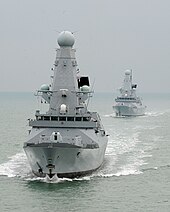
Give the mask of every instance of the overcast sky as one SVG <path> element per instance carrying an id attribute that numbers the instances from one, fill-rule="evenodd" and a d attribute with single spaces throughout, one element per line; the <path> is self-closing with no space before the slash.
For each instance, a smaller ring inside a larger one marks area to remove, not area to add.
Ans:
<path id="1" fill-rule="evenodd" d="M 170 92 L 170 0 L 62 0 L 0 0 L 0 91 L 29 91 L 33 92 L 45 83 L 50 83 L 51 69 L 54 63 L 57 45 L 56 40 L 58 35 L 58 31 L 67 30 L 75 32 L 76 43 L 75 44 L 77 61 L 82 74 L 89 74 L 91 83 L 95 80 L 95 91 L 113 92 L 122 85 L 125 69 L 133 69 L 133 74 L 134 82 L 138 84 L 138 92 Z"/>

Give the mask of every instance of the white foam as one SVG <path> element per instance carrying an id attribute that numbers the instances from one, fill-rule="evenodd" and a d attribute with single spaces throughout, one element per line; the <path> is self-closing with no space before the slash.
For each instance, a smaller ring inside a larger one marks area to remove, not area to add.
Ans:
<path id="1" fill-rule="evenodd" d="M 9 161 L 6 162 L 2 164 L 0 164 L 0 174 L 1 176 L 14 177 L 19 177 L 27 181 L 36 181 L 48 183 L 59 183 L 68 181 L 70 182 L 75 181 L 79 181 L 90 180 L 91 178 L 91 176 L 87 176 L 80 178 L 76 178 L 72 179 L 68 178 L 59 178 L 55 175 L 51 178 L 47 177 L 49 176 L 43 177 L 38 177 L 36 176 L 32 173 L 25 154 L 24 152 L 21 153 L 17 153 L 17 154 L 10 157 L 9 156 Z"/>
<path id="2" fill-rule="evenodd" d="M 10 157 L 9 158 L 10 160 L 2 164 L 0 164 L 0 175 L 8 176 L 9 177 L 24 176 L 28 174 L 30 172 L 30 168 L 25 155 L 23 151 L 22 153 L 17 153 L 17 154 Z"/>
<path id="3" fill-rule="evenodd" d="M 111 113 L 113 114 L 106 114 L 102 116 L 104 117 L 115 117 L 115 113 Z"/>
<path id="4" fill-rule="evenodd" d="M 129 169 L 125 169 L 121 171 L 120 171 L 115 174 L 115 176 L 119 177 L 120 176 L 134 175 L 141 174 L 142 172 L 138 170 L 133 169 L 135 170 L 132 169 L 128 170 Z"/>
<path id="5" fill-rule="evenodd" d="M 166 114 L 166 111 L 162 112 L 163 111 L 150 111 L 152 112 L 146 112 L 144 117 L 143 115 L 144 118 L 146 116 L 149 117 L 147 116 L 151 117 L 155 117 L 163 115 L 165 112 Z"/>
<path id="6" fill-rule="evenodd" d="M 142 173 L 141 169 L 142 165 L 145 165 L 146 163 L 144 159 L 153 156 L 146 151 L 152 149 L 150 145 L 146 145 L 141 144 L 140 136 L 141 128 L 135 128 L 137 127 L 131 128 L 129 127 L 126 129 L 119 128 L 119 130 L 115 130 L 114 126 L 113 128 L 110 128 L 110 132 L 109 133 L 110 135 L 105 157 L 106 158 L 106 162 L 102 168 L 92 176 L 103 177 L 124 176 L 140 174 Z"/>
<path id="7" fill-rule="evenodd" d="M 19 177 L 24 180 L 31 181 L 38 181 L 48 183 L 59 183 L 68 181 L 70 182 L 75 181 L 79 181 L 90 180 L 96 177 L 110 177 L 117 176 L 115 177 L 124 176 L 135 174 L 140 174 L 141 172 L 140 170 L 142 165 L 147 163 L 143 160 L 148 157 L 152 157 L 152 155 L 146 151 L 150 148 L 150 145 L 145 145 L 145 143 L 139 144 L 141 143 L 140 136 L 140 128 L 135 128 L 123 129 L 121 127 L 119 131 L 115 131 L 114 128 L 110 128 L 110 135 L 111 133 L 106 151 L 105 159 L 104 164 L 100 169 L 89 176 L 78 178 L 71 179 L 67 178 L 59 178 L 56 176 L 51 179 L 47 177 L 43 178 L 37 177 L 32 174 L 28 161 L 24 152 L 22 152 L 10 157 L 8 162 L 0 164 L 0 175 L 4 175 L 10 177 Z"/>
<path id="8" fill-rule="evenodd" d="M 91 179 L 93 176 L 94 175 L 88 176 L 77 178 L 69 179 L 71 178 L 58 178 L 57 175 L 55 175 L 51 178 L 47 177 L 49 176 L 43 177 L 35 177 L 37 176 L 27 177 L 24 179 L 27 181 L 37 181 L 47 183 L 55 183 L 53 184 L 58 183 L 68 182 L 79 181 L 87 181 L 91 180 Z"/>

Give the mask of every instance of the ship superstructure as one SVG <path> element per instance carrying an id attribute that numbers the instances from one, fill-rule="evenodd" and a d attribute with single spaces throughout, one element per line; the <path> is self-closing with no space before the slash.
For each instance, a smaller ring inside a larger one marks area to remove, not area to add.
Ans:
<path id="1" fill-rule="evenodd" d="M 40 90 L 37 91 L 37 95 L 42 97 L 45 102 L 49 104 L 49 108 L 47 112 L 42 114 L 38 109 L 35 114 L 35 119 L 29 121 L 29 125 L 31 129 L 27 140 L 24 144 L 24 148 L 33 173 L 38 176 L 44 176 L 48 175 L 51 179 L 55 174 L 59 177 L 75 177 L 90 173 L 100 167 L 103 162 L 108 139 L 101 122 L 100 115 L 96 112 L 90 112 L 87 107 L 87 101 L 92 95 L 92 91 L 90 89 L 90 84 L 88 76 L 80 75 L 75 55 L 75 49 L 72 48 L 75 42 L 73 34 L 67 31 L 64 31 L 59 34 L 58 40 L 59 48 L 57 50 L 56 59 L 54 65 L 54 70 L 53 81 L 51 86 L 44 84 L 42 85 Z"/>

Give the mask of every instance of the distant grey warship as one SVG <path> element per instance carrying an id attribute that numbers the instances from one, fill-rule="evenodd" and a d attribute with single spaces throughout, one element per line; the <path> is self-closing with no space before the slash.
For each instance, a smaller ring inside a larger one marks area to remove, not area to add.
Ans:
<path id="1" fill-rule="evenodd" d="M 53 70 L 54 72 L 52 86 L 43 84 L 40 90 L 37 91 L 37 95 L 44 99 L 49 105 L 49 110 L 44 114 L 38 109 L 35 114 L 35 119 L 29 120 L 30 129 L 27 141 L 24 144 L 24 149 L 33 173 L 37 176 L 43 177 L 47 175 L 50 179 L 55 175 L 58 177 L 64 177 L 73 178 L 88 174 L 100 167 L 103 162 L 108 140 L 107 136 L 101 122 L 100 115 L 96 112 L 90 112 L 87 107 L 87 103 L 92 94 L 88 76 L 80 75 L 75 56 L 75 49 L 72 48 L 75 41 L 73 34 L 67 31 L 64 31 L 59 34 L 58 41 L 59 48 L 57 50 L 56 58 Z"/>
<path id="2" fill-rule="evenodd" d="M 120 89 L 120 96 L 118 96 L 115 100 L 115 105 L 113 105 L 113 108 L 116 114 L 116 116 L 139 116 L 144 115 L 146 107 L 142 103 L 141 98 L 136 95 L 136 92 L 137 84 L 132 84 L 132 70 L 126 70 L 125 72 L 125 76 L 124 80 L 123 85 Z"/>

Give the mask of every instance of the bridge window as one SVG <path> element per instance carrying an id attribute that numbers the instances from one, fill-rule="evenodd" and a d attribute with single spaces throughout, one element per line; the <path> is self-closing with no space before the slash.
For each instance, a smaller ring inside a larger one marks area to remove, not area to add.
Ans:
<path id="1" fill-rule="evenodd" d="M 76 117 L 76 121 L 81 121 L 81 117 Z"/>
<path id="2" fill-rule="evenodd" d="M 67 117 L 67 121 L 74 121 L 74 117 Z"/>
<path id="3" fill-rule="evenodd" d="M 48 116 L 44 116 L 44 120 L 50 120 L 50 117 Z"/>
<path id="4" fill-rule="evenodd" d="M 83 117 L 83 121 L 89 121 L 89 117 Z"/>
<path id="5" fill-rule="evenodd" d="M 66 121 L 66 117 L 59 117 L 59 121 Z"/>
<path id="6" fill-rule="evenodd" d="M 51 121 L 58 121 L 58 117 L 56 116 L 51 116 Z"/>

